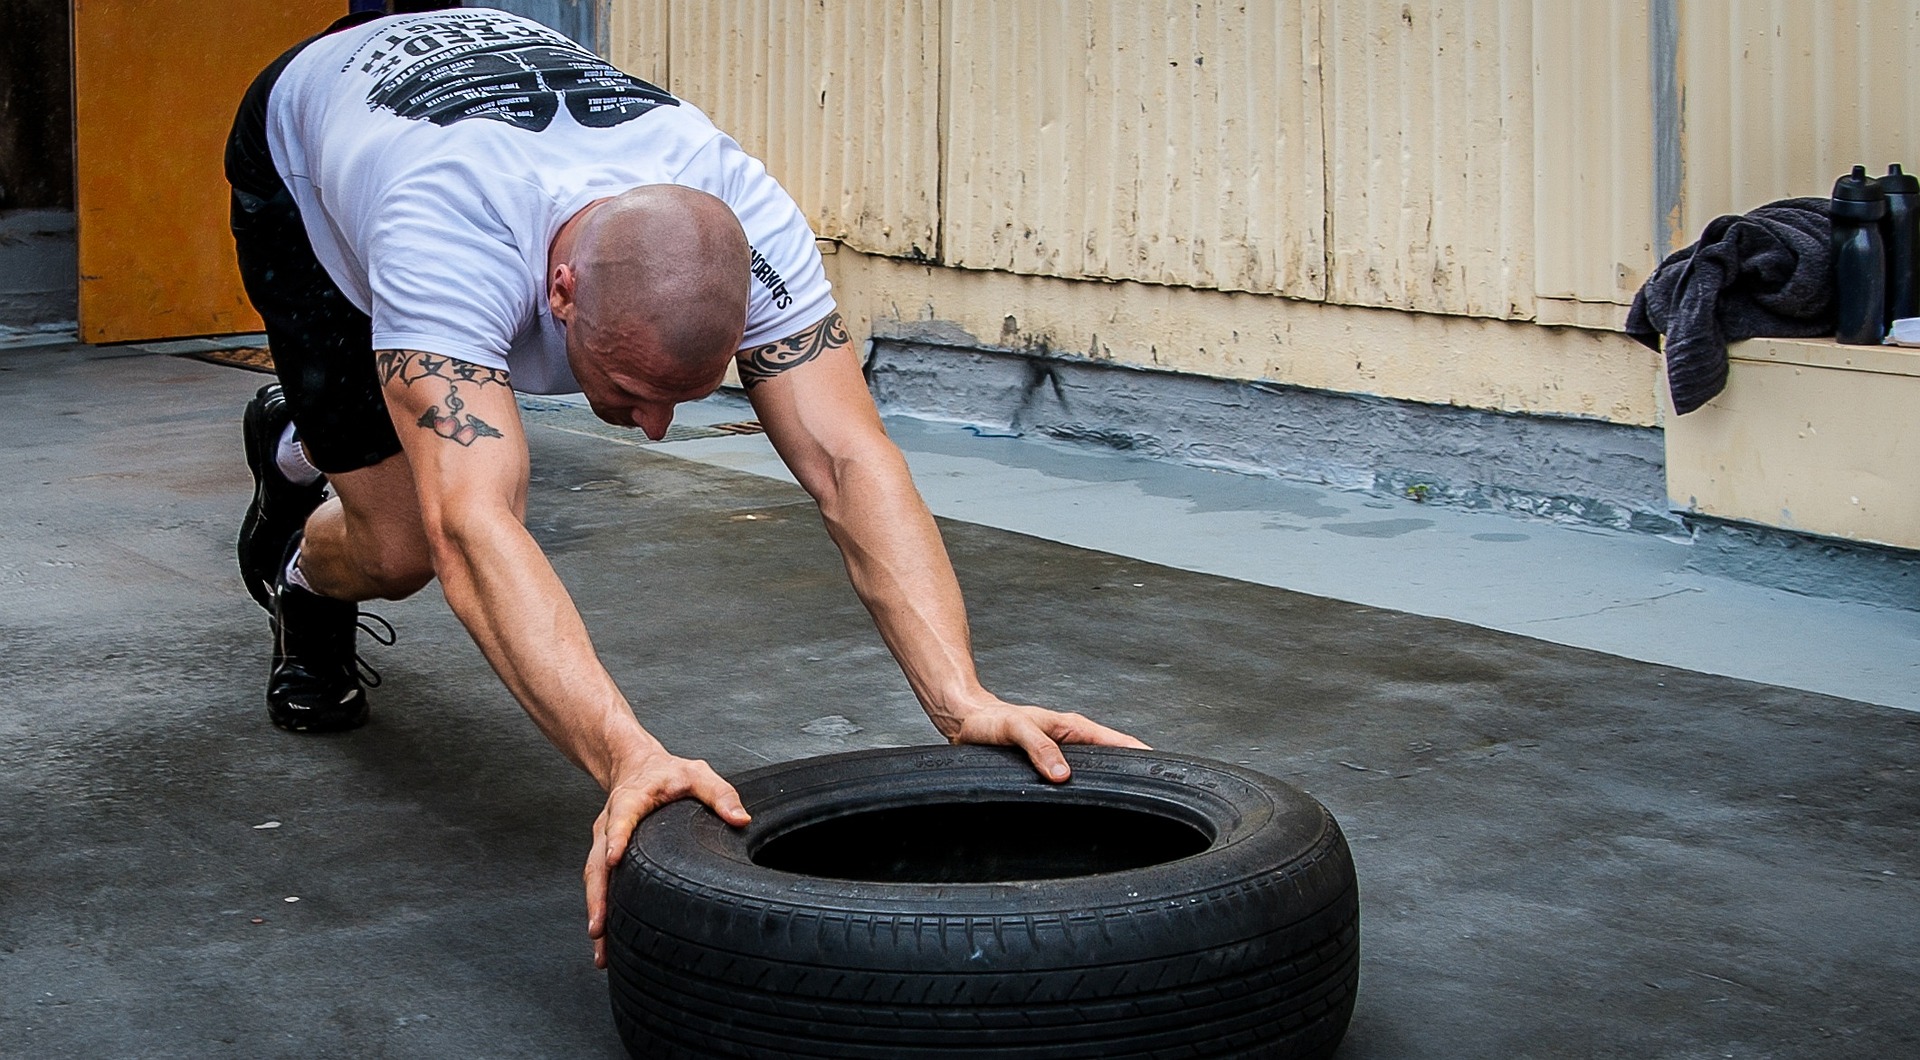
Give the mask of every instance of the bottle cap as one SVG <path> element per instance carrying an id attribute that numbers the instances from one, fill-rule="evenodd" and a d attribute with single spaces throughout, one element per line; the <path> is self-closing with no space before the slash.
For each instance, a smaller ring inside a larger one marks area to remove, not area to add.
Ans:
<path id="1" fill-rule="evenodd" d="M 1837 220 L 1876 221 L 1885 215 L 1886 209 L 1885 195 L 1877 181 L 1867 175 L 1864 166 L 1856 165 L 1850 174 L 1839 178 L 1834 185 L 1830 207 L 1832 217 Z"/>
<path id="2" fill-rule="evenodd" d="M 1907 195 L 1920 194 L 1920 177 L 1903 172 L 1902 166 L 1896 163 L 1889 166 L 1888 174 L 1876 179 L 1885 194 L 1903 194 Z"/>

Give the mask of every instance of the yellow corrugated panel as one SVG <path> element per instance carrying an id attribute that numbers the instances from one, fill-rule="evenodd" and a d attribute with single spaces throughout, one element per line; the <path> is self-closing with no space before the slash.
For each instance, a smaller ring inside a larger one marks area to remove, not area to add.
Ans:
<path id="1" fill-rule="evenodd" d="M 1621 328 L 1626 308 L 1656 262 L 1654 243 L 1656 212 L 1650 0 L 1583 0 L 1581 4 L 1545 2 L 1534 5 L 1534 99 L 1536 166 L 1534 236 L 1538 320 L 1542 322 Z"/>
<path id="2" fill-rule="evenodd" d="M 1332 245 L 1328 300 L 1342 303 L 1505 318 L 1530 318 L 1534 312 L 1533 202 L 1532 4 L 1523 0 L 1451 0 L 1413 4 L 1391 0 L 1324 0 L 1322 18 L 1328 70 L 1328 130 Z"/>
<path id="3" fill-rule="evenodd" d="M 609 11 L 608 59 L 625 71 L 657 85 L 672 90 L 669 57 L 669 0 L 618 0 Z"/>
<path id="4" fill-rule="evenodd" d="M 1685 100 L 1683 205 L 1675 245 L 1690 243 L 1711 218 L 1787 196 L 1829 194 L 1834 179 L 1858 162 L 1877 175 L 1891 162 L 1901 162 L 1911 171 L 1920 169 L 1920 6 L 1908 0 L 1688 0 L 1680 5 L 1680 78 Z"/>
<path id="5" fill-rule="evenodd" d="M 1319 54 L 1314 6 L 1289 3 L 1240 4 L 1207 0 L 1060 0 L 1044 3 L 949 0 L 944 260 L 951 265 L 1049 276 L 1124 279 L 1321 299 L 1325 290 L 1324 209 Z"/>
<path id="6" fill-rule="evenodd" d="M 908 257 L 932 257 L 935 247 L 939 166 L 939 0 L 671 0 L 668 6 L 670 71 L 673 92 L 697 105 L 764 162 L 801 205 L 820 236 L 842 240 L 859 250 Z"/>

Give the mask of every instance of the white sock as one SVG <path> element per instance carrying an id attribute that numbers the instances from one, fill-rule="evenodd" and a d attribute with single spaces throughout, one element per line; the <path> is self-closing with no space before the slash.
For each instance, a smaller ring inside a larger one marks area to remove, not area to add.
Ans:
<path id="1" fill-rule="evenodd" d="M 299 566 L 301 550 L 297 547 L 288 562 L 286 570 L 286 579 L 289 584 L 296 586 L 310 593 L 317 593 L 306 579 Z"/>
<path id="2" fill-rule="evenodd" d="M 313 466 L 298 438 L 294 424 L 289 421 L 280 438 L 277 446 L 276 461 L 278 468 L 286 478 L 297 485 L 309 485 L 323 478 L 323 473 Z"/>

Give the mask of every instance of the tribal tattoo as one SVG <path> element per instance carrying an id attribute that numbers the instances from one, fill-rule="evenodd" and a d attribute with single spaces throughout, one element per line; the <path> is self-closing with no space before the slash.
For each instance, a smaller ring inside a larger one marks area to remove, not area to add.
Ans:
<path id="1" fill-rule="evenodd" d="M 465 404 L 459 396 L 460 385 L 479 389 L 491 384 L 509 386 L 509 376 L 506 371 L 482 366 L 444 356 L 405 350 L 380 351 L 375 360 L 380 383 L 384 386 L 396 381 L 409 388 L 421 383 L 433 386 L 445 385 L 444 414 L 439 404 L 430 406 L 416 424 L 463 446 L 471 446 L 476 439 L 505 437 L 502 432 L 472 414 L 462 415 Z"/>
<path id="2" fill-rule="evenodd" d="M 744 387 L 749 390 L 792 368 L 818 357 L 828 349 L 845 345 L 850 338 L 839 313 L 834 312 L 810 329 L 776 342 L 742 351 L 739 357 L 739 373 Z"/>

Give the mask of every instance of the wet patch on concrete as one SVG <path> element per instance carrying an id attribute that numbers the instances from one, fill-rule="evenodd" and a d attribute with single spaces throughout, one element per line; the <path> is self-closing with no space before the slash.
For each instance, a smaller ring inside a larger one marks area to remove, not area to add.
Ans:
<path id="1" fill-rule="evenodd" d="M 972 427 L 965 438 L 931 425 L 896 418 L 888 427 L 903 445 L 909 445 L 916 451 L 991 460 L 1006 467 L 1024 468 L 1068 484 L 1125 482 L 1135 484 L 1147 495 L 1184 501 L 1192 513 L 1235 511 L 1271 511 L 1311 519 L 1333 518 L 1347 514 L 1349 509 L 1326 503 L 1323 491 L 1273 479 L 1222 471 L 1217 480 L 1197 482 L 1189 477 L 1167 474 L 1165 462 L 1146 458 L 1117 461 L 1104 454 L 1093 456 L 1066 445 L 1035 445 L 1019 431 L 995 431 Z"/>
<path id="2" fill-rule="evenodd" d="M 1398 537 L 1434 526 L 1434 521 L 1425 519 L 1390 519 L 1360 522 L 1330 523 L 1323 524 L 1322 528 L 1344 536 L 1382 539 Z"/>

